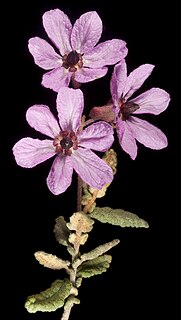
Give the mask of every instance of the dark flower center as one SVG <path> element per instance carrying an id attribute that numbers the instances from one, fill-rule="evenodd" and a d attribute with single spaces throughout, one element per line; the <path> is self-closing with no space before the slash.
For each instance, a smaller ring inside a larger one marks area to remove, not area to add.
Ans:
<path id="1" fill-rule="evenodd" d="M 62 58 L 63 63 L 62 66 L 69 70 L 71 72 L 76 72 L 78 68 L 82 68 L 83 66 L 83 62 L 82 58 L 83 54 L 77 53 L 78 52 L 74 50 L 70 52 L 69 53 L 64 55 Z"/>
<path id="2" fill-rule="evenodd" d="M 67 56 L 67 60 L 66 58 L 67 63 L 70 67 L 75 65 L 77 64 L 79 60 L 79 56 L 77 52 L 75 51 L 70 52 Z"/>
<path id="3" fill-rule="evenodd" d="M 71 155 L 73 150 L 76 150 L 78 147 L 77 137 L 73 131 L 61 131 L 55 138 L 53 142 L 54 148 L 55 146 L 55 152 L 58 154 L 67 155 Z"/>
<path id="4" fill-rule="evenodd" d="M 127 120 L 131 114 L 135 112 L 138 108 L 139 110 L 139 105 L 133 102 L 121 102 L 120 105 L 120 115 L 122 119 L 123 120 Z"/>
<path id="5" fill-rule="evenodd" d="M 64 137 L 60 142 L 61 147 L 66 150 L 70 149 L 73 145 L 73 144 L 72 140 L 68 137 Z"/>

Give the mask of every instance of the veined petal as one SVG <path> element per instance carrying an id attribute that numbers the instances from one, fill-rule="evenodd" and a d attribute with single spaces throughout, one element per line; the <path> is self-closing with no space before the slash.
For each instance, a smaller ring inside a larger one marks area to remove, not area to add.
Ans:
<path id="1" fill-rule="evenodd" d="M 71 76 L 71 73 L 67 71 L 68 70 L 62 67 L 61 67 L 53 70 L 44 74 L 42 80 L 42 85 L 47 88 L 54 90 L 56 92 L 58 92 L 61 87 L 64 87 L 69 85 Z"/>
<path id="2" fill-rule="evenodd" d="M 110 89 L 112 98 L 115 104 L 117 105 L 118 101 L 122 96 L 123 91 L 126 83 L 127 75 L 127 66 L 125 61 L 124 58 L 121 62 L 114 66 L 114 68 L 111 79 L 110 84 Z"/>
<path id="3" fill-rule="evenodd" d="M 73 27 L 71 36 L 71 40 L 72 48 L 80 53 L 84 53 L 84 54 L 94 47 L 96 45 L 100 38 L 102 33 L 102 22 L 98 14 L 94 11 L 90 11 L 81 15 L 79 19 L 77 19 Z"/>
<path id="4" fill-rule="evenodd" d="M 111 146 L 114 140 L 114 132 L 112 126 L 105 122 L 101 121 L 100 121 L 90 125 L 83 130 L 79 136 L 79 145 L 88 149 L 92 149 L 97 151 L 101 151 L 103 152 L 109 149 Z"/>
<path id="5" fill-rule="evenodd" d="M 123 121 L 120 119 L 118 119 L 116 124 L 116 128 L 118 136 L 119 142 L 123 150 L 130 155 L 130 156 L 133 160 L 136 158 L 137 154 L 137 146 L 135 138 L 133 133 L 127 121 Z"/>
<path id="6" fill-rule="evenodd" d="M 59 90 L 57 97 L 57 108 L 60 126 L 61 126 L 62 130 L 71 130 L 75 132 L 76 132 L 81 123 L 81 119 L 84 106 L 84 99 L 82 91 L 79 89 L 75 89 L 64 87 Z"/>
<path id="7" fill-rule="evenodd" d="M 44 105 L 34 105 L 27 110 L 26 115 L 26 119 L 30 126 L 34 128 L 36 130 L 50 137 L 54 138 L 60 132 L 60 128 L 58 123 L 56 119 L 52 113 L 51 112 L 48 106 Z"/>
<path id="8" fill-rule="evenodd" d="M 46 70 L 49 70 L 61 66 L 62 62 L 60 55 L 56 53 L 52 46 L 46 41 L 38 37 L 34 37 L 34 38 L 29 39 L 28 46 L 29 50 L 33 57 L 36 65 L 37 64 L 40 67 Z"/>
<path id="9" fill-rule="evenodd" d="M 75 79 L 77 82 L 84 83 L 92 81 L 96 79 L 98 79 L 102 77 L 107 73 L 108 69 L 109 68 L 106 67 L 97 69 L 99 68 L 94 69 L 88 68 L 84 68 L 80 69 L 76 72 L 75 73 Z"/>
<path id="10" fill-rule="evenodd" d="M 99 44 L 90 51 L 86 53 L 83 57 L 84 61 L 84 66 L 87 66 L 93 68 L 100 68 L 107 65 L 111 65 L 117 63 L 127 55 L 128 49 L 126 48 L 126 44 L 124 41 L 117 39 L 112 39 L 114 40 L 109 40 Z"/>
<path id="11" fill-rule="evenodd" d="M 71 33 L 72 29 L 72 25 L 67 15 L 59 9 L 56 9 L 45 12 L 43 16 L 43 25 L 47 34 L 52 41 L 57 47 L 62 55 L 71 51 L 70 38 Z"/>
<path id="12" fill-rule="evenodd" d="M 31 168 L 35 166 L 40 163 L 41 163 L 55 155 L 55 153 L 52 140 L 45 140 L 33 139 L 28 137 L 20 140 L 14 145 L 13 149 L 13 153 L 15 157 L 16 163 L 22 167 L 29 168 Z"/>
<path id="13" fill-rule="evenodd" d="M 133 102 L 139 105 L 139 108 L 133 113 L 135 114 L 139 114 L 148 113 L 157 115 L 164 111 L 167 108 L 170 101 L 170 96 L 167 92 L 162 89 L 158 88 L 153 88 L 149 90 L 129 101 L 132 102 Z"/>
<path id="14" fill-rule="evenodd" d="M 129 124 L 133 132 L 135 139 L 137 140 L 145 146 L 149 148 L 158 150 L 167 147 L 168 143 L 167 141 L 167 137 L 165 135 L 160 129 L 146 121 L 138 118 L 136 117 L 130 117 L 129 120 Z"/>
<path id="15" fill-rule="evenodd" d="M 106 184 L 111 182 L 113 178 L 113 172 L 111 168 L 107 165 L 105 161 L 101 159 L 89 149 L 85 149 L 79 148 L 73 152 L 71 156 L 73 165 L 73 167 L 77 173 L 85 183 L 86 183 L 92 187 L 99 190 Z"/>
<path id="16" fill-rule="evenodd" d="M 56 156 L 53 163 L 48 176 L 47 179 L 47 184 L 50 191 L 55 195 L 57 195 L 63 193 L 70 185 L 72 181 L 73 165 L 72 167 L 71 157 L 69 156 Z"/>
<path id="17" fill-rule="evenodd" d="M 154 66 L 155 65 L 148 64 L 144 64 L 135 69 L 133 72 L 131 72 L 127 78 L 123 92 L 123 96 L 124 96 L 126 100 L 130 98 L 134 92 L 140 88 L 144 82 L 149 76 L 153 70 Z"/>

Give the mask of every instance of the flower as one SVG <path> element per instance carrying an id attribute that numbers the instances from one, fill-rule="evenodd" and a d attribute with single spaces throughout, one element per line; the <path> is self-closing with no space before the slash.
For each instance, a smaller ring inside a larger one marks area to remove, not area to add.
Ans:
<path id="1" fill-rule="evenodd" d="M 73 168 L 85 183 L 97 189 L 101 189 L 106 183 L 110 183 L 113 178 L 113 172 L 109 165 L 103 160 L 98 157 L 91 149 L 103 152 L 107 150 L 112 144 L 114 140 L 113 134 L 114 132 L 112 126 L 106 122 L 100 121 L 87 126 L 83 131 L 81 128 L 81 118 L 84 105 L 83 92 L 79 89 L 75 89 L 64 87 L 59 90 L 56 101 L 59 123 L 51 112 L 48 106 L 44 105 L 36 105 L 32 106 L 27 110 L 26 117 L 27 121 L 31 127 L 51 138 L 51 139 L 40 140 L 27 137 L 20 140 L 13 146 L 13 154 L 18 165 L 27 168 L 31 168 L 56 155 L 47 178 L 47 185 L 51 192 L 56 195 L 63 193 L 70 185 L 72 180 Z"/>
<path id="2" fill-rule="evenodd" d="M 136 90 L 140 88 L 141 86 L 151 73 L 155 65 L 147 64 L 141 65 L 127 76 L 127 67 L 124 58 L 121 62 L 115 65 L 110 83 L 110 87 L 115 113 L 115 121 L 119 142 L 123 150 L 128 153 L 133 160 L 137 157 L 137 147 L 136 140 L 145 146 L 152 149 L 161 149 L 167 147 L 167 138 L 161 130 L 148 122 L 137 117 L 137 115 L 149 113 L 157 115 L 164 111 L 168 106 L 170 99 L 170 95 L 162 89 L 158 88 L 152 88 L 136 97 L 131 99 L 130 98 Z M 132 115 L 136 115 L 136 117 Z"/>
<path id="3" fill-rule="evenodd" d="M 28 47 L 31 54 L 33 55 L 35 63 L 40 67 L 46 70 L 51 70 L 43 75 L 42 84 L 44 87 L 49 88 L 57 92 L 63 86 L 69 86 L 70 80 L 74 80 L 79 83 L 84 83 L 103 77 L 108 71 L 107 65 L 112 65 L 118 62 L 127 55 L 128 50 L 127 50 L 125 41 L 117 39 L 108 40 L 97 45 L 102 33 L 102 22 L 97 12 L 93 11 L 85 13 L 72 25 L 67 15 L 59 9 L 55 9 L 45 12 L 43 15 L 43 26 L 48 36 L 56 47 L 57 47 L 60 53 L 56 53 L 53 47 L 46 41 L 38 37 L 34 37 L 29 39 Z"/>

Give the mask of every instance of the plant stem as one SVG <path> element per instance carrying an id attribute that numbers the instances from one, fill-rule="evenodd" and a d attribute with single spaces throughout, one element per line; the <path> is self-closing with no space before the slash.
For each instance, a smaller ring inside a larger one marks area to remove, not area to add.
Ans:
<path id="1" fill-rule="evenodd" d="M 93 193 L 92 197 L 84 208 L 83 211 L 85 213 L 87 213 L 95 201 L 97 197 L 98 191 L 99 193 L 99 190 L 95 190 Z"/>
<path id="2" fill-rule="evenodd" d="M 82 188 L 83 184 L 82 180 L 78 174 L 77 179 L 77 209 L 78 213 L 80 211 L 82 211 L 82 207 L 81 203 L 82 199 Z"/>
<path id="3" fill-rule="evenodd" d="M 68 301 L 68 304 L 66 301 L 66 303 L 63 314 L 61 320 L 68 320 L 70 315 L 71 310 L 74 304 L 74 302 L 72 301 Z"/>

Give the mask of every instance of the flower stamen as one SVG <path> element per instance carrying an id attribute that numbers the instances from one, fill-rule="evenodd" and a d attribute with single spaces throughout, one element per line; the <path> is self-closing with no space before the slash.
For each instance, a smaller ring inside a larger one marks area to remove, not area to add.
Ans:
<path id="1" fill-rule="evenodd" d="M 70 155 L 72 154 L 72 151 L 77 149 L 78 147 L 77 137 L 73 131 L 61 131 L 55 138 L 53 142 L 54 148 L 55 146 L 55 151 L 57 154 Z"/>
<path id="2" fill-rule="evenodd" d="M 77 70 L 78 69 L 83 67 L 83 61 L 82 56 L 84 55 L 76 52 L 78 51 L 74 50 L 70 52 L 69 53 L 64 55 L 62 59 L 63 63 L 62 65 L 67 69 L 68 69 L 68 71 L 72 72 L 76 72 Z"/>
<path id="3" fill-rule="evenodd" d="M 133 102 L 125 102 L 124 99 L 120 99 L 119 104 L 120 111 L 119 112 L 119 116 L 124 122 L 124 120 L 128 120 L 129 116 L 133 113 L 138 109 L 140 108 L 139 105 Z"/>

